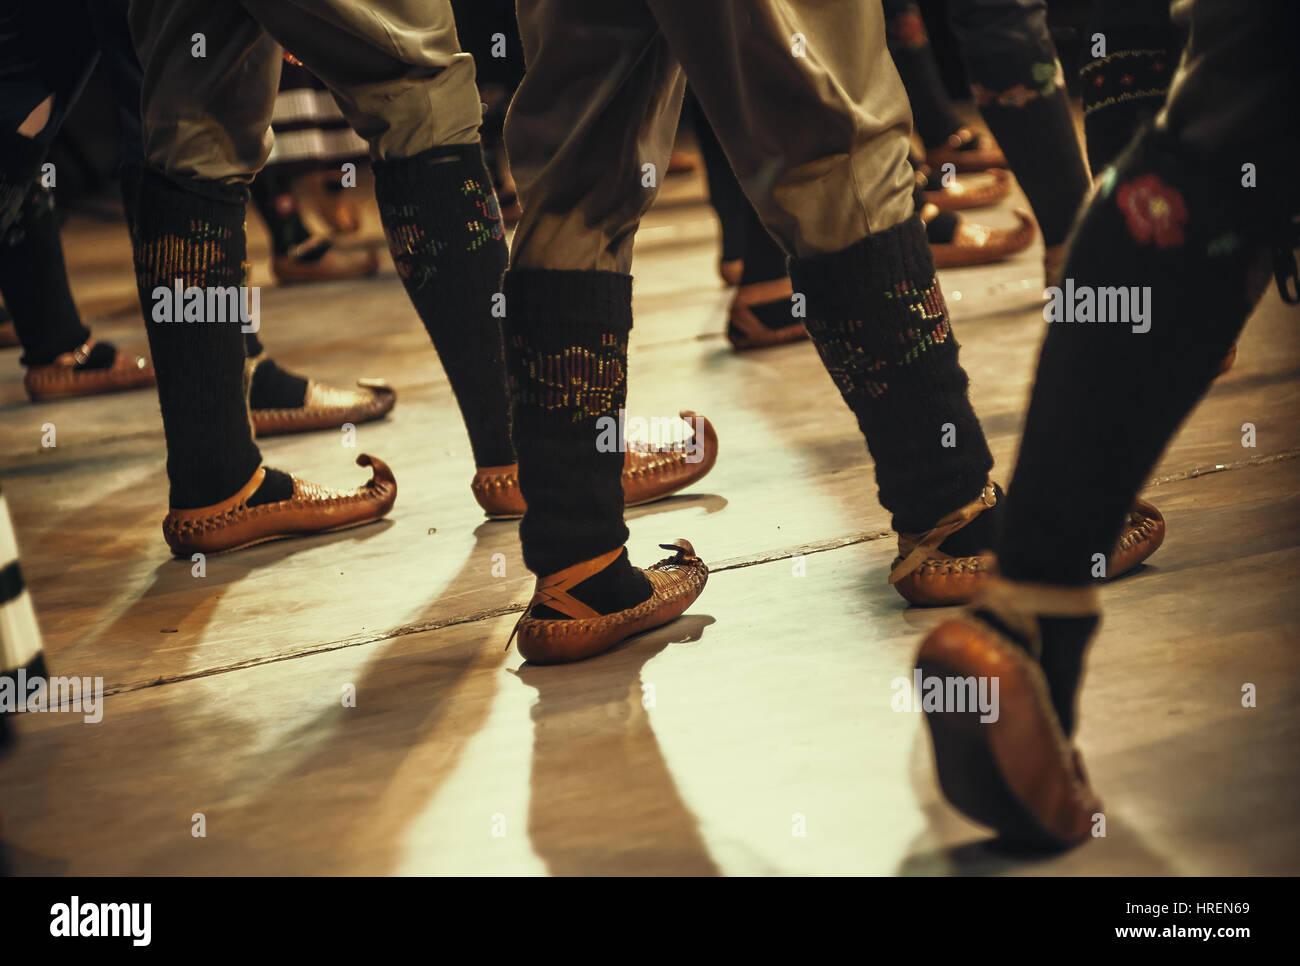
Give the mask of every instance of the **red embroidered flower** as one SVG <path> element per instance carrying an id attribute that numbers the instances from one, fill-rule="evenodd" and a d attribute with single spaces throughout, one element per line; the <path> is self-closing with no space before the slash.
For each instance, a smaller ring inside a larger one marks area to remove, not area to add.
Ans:
<path id="1" fill-rule="evenodd" d="M 1164 248 L 1182 245 L 1184 241 L 1183 227 L 1187 221 L 1188 213 L 1183 197 L 1177 190 L 1167 185 L 1155 175 L 1149 173 L 1121 186 L 1116 193 L 1117 203 L 1125 217 L 1129 233 L 1140 243 L 1147 244 L 1154 240 L 1157 246 Z"/>

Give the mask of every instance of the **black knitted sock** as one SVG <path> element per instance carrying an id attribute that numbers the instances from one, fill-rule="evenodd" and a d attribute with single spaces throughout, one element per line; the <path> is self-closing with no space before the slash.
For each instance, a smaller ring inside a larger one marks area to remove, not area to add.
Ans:
<path id="1" fill-rule="evenodd" d="M 748 258 L 746 248 L 751 233 L 748 220 L 752 215 L 752 206 L 744 193 L 718 140 L 703 111 L 696 102 L 692 111 L 697 141 L 704 164 L 710 204 L 718 217 L 721 229 L 723 262 Z M 687 98 L 695 100 L 688 87 Z"/>
<path id="2" fill-rule="evenodd" d="M 1006 43 L 992 43 L 986 29 L 980 32 L 978 41 L 968 40 L 963 52 L 977 105 L 1029 201 L 1041 229 L 1045 246 L 1063 243 L 1090 187 L 1089 177 L 1076 133 L 1055 47 L 1044 29 L 1040 38 L 1018 38 Z M 981 22 L 999 15 L 991 12 L 979 14 Z"/>
<path id="3" fill-rule="evenodd" d="M 385 233 L 400 278 L 436 349 L 462 413 L 477 467 L 502 466 L 515 463 L 506 390 L 498 296 L 508 256 L 498 204 L 478 144 L 434 148 L 409 158 L 374 162 L 375 189 Z"/>
<path id="4" fill-rule="evenodd" d="M 1106 46 L 1105 56 L 1090 58 L 1080 70 L 1087 152 L 1092 171 L 1098 174 L 1115 159 L 1144 124 L 1153 118 L 1164 102 L 1182 46 L 1181 32 L 1172 24 L 1167 0 L 1096 0 L 1088 36 L 1103 35 Z"/>
<path id="5" fill-rule="evenodd" d="M 120 178 L 119 189 L 123 205 L 124 214 L 130 236 L 135 241 L 140 189 L 143 168 L 140 164 L 123 163 L 120 170 Z"/>
<path id="6" fill-rule="evenodd" d="M 997 141 L 1028 200 L 1042 232 L 1044 245 L 1051 246 L 1064 241 L 1089 189 L 1089 176 L 1078 141 L 1065 88 L 1053 87 L 1049 92 L 1020 104 L 1003 104 L 995 100 L 980 105 L 981 113 Z"/>
<path id="7" fill-rule="evenodd" d="M 0 236 L 4 235 L 17 217 L 21 205 L 29 192 L 48 150 L 48 145 L 11 131 L 0 131 Z"/>
<path id="8" fill-rule="evenodd" d="M 508 308 L 505 326 L 509 384 L 519 461 L 519 482 L 528 509 L 519 528 L 525 565 L 541 577 L 622 547 L 629 534 L 623 521 L 622 452 L 598 449 L 602 433 L 617 419 L 626 399 L 627 340 L 631 327 L 631 276 L 608 272 L 514 269 L 505 274 L 505 290 Z M 607 568 L 609 574 L 593 585 L 590 598 L 577 596 L 602 614 L 624 609 L 649 598 L 650 585 L 623 555 Z"/>
<path id="9" fill-rule="evenodd" d="M 955 234 L 959 219 L 958 215 L 954 212 L 941 209 L 930 218 L 925 224 L 927 240 L 932 244 L 945 244 L 951 242 Z M 920 212 L 928 202 L 926 198 L 923 182 L 918 181 L 913 193 L 915 211 Z"/>
<path id="10" fill-rule="evenodd" d="M 255 506 L 290 499 L 293 495 L 293 480 L 292 476 L 282 471 L 266 466 L 266 474 L 264 479 L 252 496 L 246 501 L 249 506 Z"/>
<path id="11" fill-rule="evenodd" d="M 0 291 L 13 317 L 16 332 L 25 352 L 21 362 L 28 367 L 47 365 L 60 355 L 75 349 L 89 339 L 90 331 L 82 322 L 70 291 L 52 192 L 37 185 L 30 189 L 9 229 L 0 236 Z"/>
<path id="12" fill-rule="evenodd" d="M 746 285 L 783 278 L 788 274 L 787 256 L 763 225 L 755 210 L 746 197 L 745 202 L 744 230 L 745 240 L 744 244 L 745 262 L 740 285 Z M 789 324 L 787 307 L 787 320 L 784 324 Z"/>
<path id="13" fill-rule="evenodd" d="M 266 225 L 271 238 L 274 256 L 287 255 L 291 249 L 309 239 L 310 233 L 303 222 L 292 189 L 292 181 L 273 168 L 267 168 L 258 174 L 249 187 L 251 198 Z M 318 252 L 312 251 L 317 259 L 329 248 L 328 243 Z"/>
<path id="14" fill-rule="evenodd" d="M 788 257 L 764 227 L 752 205 L 745 197 L 744 242 L 745 257 L 740 287 L 786 278 L 788 274 Z M 794 316 L 794 306 L 790 296 L 786 295 L 771 301 L 751 304 L 747 307 L 764 327 L 777 330 L 802 322 L 801 318 Z"/>
<path id="15" fill-rule="evenodd" d="M 279 366 L 274 359 L 264 357 L 265 349 L 256 332 L 244 333 L 245 350 L 247 358 L 255 362 L 249 389 L 249 403 L 251 409 L 299 408 L 304 404 L 308 380 Z"/>
<path id="16" fill-rule="evenodd" d="M 911 106 L 915 128 L 927 149 L 943 145 L 949 136 L 962 127 L 949 99 L 939 72 L 919 8 L 912 3 L 894 5 L 898 11 L 889 10 L 886 24 L 888 48 L 904 85 Z"/>
<path id="17" fill-rule="evenodd" d="M 649 597 L 651 589 L 645 576 L 630 563 L 627 550 L 623 549 L 619 557 L 599 572 L 575 585 L 567 593 L 604 615 L 639 604 Z M 540 603 L 530 608 L 529 615 L 539 619 L 566 619 L 570 616 Z"/>
<path id="18" fill-rule="evenodd" d="M 1073 587 L 1091 581 L 1094 555 L 1111 553 L 1135 495 L 1175 431 L 1209 385 L 1267 282 L 1267 251 L 1272 231 L 1286 222 L 1273 207 L 1278 194 L 1240 188 L 1240 163 L 1235 153 L 1221 160 L 1201 159 L 1148 129 L 1104 176 L 1074 235 L 1062 285 L 1046 308 L 1052 321 L 1040 357 L 1017 466 L 1008 492 L 997 550 L 1000 569 L 1008 579 Z M 1286 164 L 1280 171 L 1260 169 L 1260 177 L 1286 182 Z"/>
<path id="19" fill-rule="evenodd" d="M 958 345 L 952 334 L 942 293 L 934 276 L 933 259 L 918 215 L 895 227 L 867 237 L 840 252 L 790 261 L 794 290 L 807 295 L 807 329 L 845 401 L 855 413 L 875 462 L 880 501 L 892 514 L 895 531 L 916 532 L 927 530 L 940 518 L 978 498 L 993 463 L 978 420 L 967 398 L 968 379 L 958 362 Z"/>
<path id="20" fill-rule="evenodd" d="M 214 182 L 168 176 L 149 168 L 142 174 L 135 255 L 137 281 L 156 373 L 167 448 L 167 470 L 171 486 L 170 504 L 174 509 L 205 507 L 232 496 L 250 479 L 262 460 L 253 441 L 244 384 L 245 349 L 238 316 L 224 320 L 185 321 L 166 311 L 178 280 L 183 291 L 194 286 L 208 296 L 213 288 L 238 289 L 245 281 L 244 189 Z"/>
<path id="21" fill-rule="evenodd" d="M 1099 615 L 1082 617 L 1036 617 L 1041 647 L 1039 662 L 1048 681 L 1050 697 L 1065 735 L 1070 738 L 1075 730 L 1077 719 L 1077 694 L 1083 674 L 1086 650 L 1100 622 Z M 1002 633 L 1028 652 L 1032 653 L 1031 644 L 1021 633 L 1000 620 L 996 614 L 984 609 L 975 609 L 974 615 Z"/>
<path id="22" fill-rule="evenodd" d="M 307 379 L 282 369 L 274 359 L 266 358 L 257 364 L 252 376 L 249 397 L 250 409 L 270 409 L 299 408 L 304 404 L 307 385 Z"/>

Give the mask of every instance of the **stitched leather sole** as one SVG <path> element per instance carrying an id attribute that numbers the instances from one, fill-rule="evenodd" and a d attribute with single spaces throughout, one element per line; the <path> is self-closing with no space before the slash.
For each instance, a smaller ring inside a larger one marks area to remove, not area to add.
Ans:
<path id="1" fill-rule="evenodd" d="M 957 242 L 932 244 L 931 249 L 936 268 L 949 268 L 987 264 L 1010 256 L 1028 248 L 1034 240 L 1036 229 L 1032 218 L 1027 212 L 1018 209 L 1014 212 L 1018 220 L 1018 227 L 1007 229 L 986 227 L 968 224 L 958 225 Z"/>
<path id="2" fill-rule="evenodd" d="M 138 365 L 132 357 L 123 356 L 119 350 L 120 365 L 117 361 L 111 367 L 100 369 L 78 369 L 54 365 L 39 367 L 28 370 L 24 378 L 24 387 L 30 400 L 35 402 L 53 399 L 104 394 L 154 386 L 156 382 L 154 368 L 142 359 Z"/>
<path id="3" fill-rule="evenodd" d="M 974 186 L 956 182 L 947 188 L 926 191 L 925 200 L 942 210 L 956 211 L 991 206 L 1008 196 L 1011 189 L 1009 172 L 998 167 L 989 171 L 993 180 Z"/>
<path id="4" fill-rule="evenodd" d="M 971 556 L 958 558 L 938 554 L 926 559 L 911 573 L 898 580 L 893 586 L 913 606 L 955 606 L 969 603 L 983 586 L 993 567 L 992 555 Z M 1147 501 L 1138 498 L 1129 514 L 1117 545 L 1107 562 L 1107 576 L 1113 579 L 1131 571 L 1148 559 L 1162 545 L 1165 535 L 1165 521 L 1159 510 Z"/>
<path id="5" fill-rule="evenodd" d="M 372 466 L 372 479 L 353 491 L 337 491 L 294 478 L 293 496 L 287 500 L 250 507 L 245 502 L 256 490 L 264 476 L 262 467 L 238 494 L 220 504 L 195 510 L 172 510 L 163 521 L 164 538 L 175 555 L 188 556 L 197 552 L 208 554 L 232 551 L 279 539 L 337 531 L 377 521 L 387 514 L 394 504 L 397 490 L 395 479 L 386 463 L 367 454 L 357 456 L 357 465 Z"/>
<path id="6" fill-rule="evenodd" d="M 979 709 L 926 711 L 940 784 L 946 799 L 969 818 L 998 832 L 1008 841 L 1036 847 L 1062 848 L 1089 838 L 1094 815 L 1102 808 L 1084 775 L 1081 759 L 1062 731 L 1051 704 L 1046 678 L 1037 663 L 1020 648 L 977 620 L 965 618 L 945 621 L 927 636 L 920 647 L 916 663 L 924 678 L 984 678 L 998 681 L 996 721 L 981 721 Z"/>
<path id="7" fill-rule="evenodd" d="M 345 390 L 328 387 L 314 381 L 309 382 L 303 407 L 274 409 L 251 409 L 251 415 L 255 434 L 260 437 L 339 428 L 346 423 L 356 424 L 380 419 L 393 409 L 396 397 L 395 391 L 382 379 L 358 379 L 358 390 Z"/>
<path id="8" fill-rule="evenodd" d="M 651 582 L 653 592 L 647 600 L 632 608 L 595 618 L 573 619 L 537 619 L 524 614 L 516 627 L 518 650 L 528 661 L 539 664 L 569 663 L 594 656 L 633 636 L 666 624 L 680 616 L 699 596 L 707 582 L 708 568 L 694 553 L 688 542 L 679 541 L 678 555 L 641 571 Z"/>
<path id="9" fill-rule="evenodd" d="M 708 419 L 690 411 L 682 411 L 679 416 L 690 421 L 699 420 L 695 443 L 700 449 L 700 459 L 694 463 L 686 462 L 684 451 L 676 450 L 657 452 L 648 449 L 630 448 L 626 454 L 622 480 L 626 507 L 635 507 L 665 498 L 697 482 L 710 472 L 717 460 L 718 442 L 716 431 Z M 519 488 L 517 463 L 506 466 L 478 468 L 471 483 L 471 492 L 490 520 L 519 519 L 527 507 Z"/>

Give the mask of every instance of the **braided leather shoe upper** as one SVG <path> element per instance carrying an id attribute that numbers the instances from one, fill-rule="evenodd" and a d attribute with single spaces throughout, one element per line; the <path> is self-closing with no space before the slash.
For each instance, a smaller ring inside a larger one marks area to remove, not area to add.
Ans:
<path id="1" fill-rule="evenodd" d="M 596 614 L 579 601 L 572 601 L 566 590 L 589 575 L 590 564 L 611 560 L 622 552 L 622 547 L 594 561 L 586 561 L 539 580 L 533 600 L 516 626 L 520 654 L 533 663 L 562 663 L 584 659 L 604 651 L 632 635 L 663 625 L 681 615 L 701 593 L 707 581 L 708 569 L 687 539 L 660 546 L 675 553 L 647 569 L 638 568 L 651 584 L 651 596 L 636 606 L 605 615 Z M 561 619 L 534 618 L 529 615 L 533 607 L 540 604 L 563 613 L 571 612 L 579 616 Z"/>
<path id="2" fill-rule="evenodd" d="M 637 506 L 666 497 L 698 481 L 712 469 L 717 459 L 718 441 L 715 429 L 707 418 L 689 411 L 683 411 L 678 415 L 697 426 L 693 448 L 682 445 L 656 448 L 647 444 L 630 443 L 626 451 L 622 477 L 625 507 Z M 517 463 L 506 466 L 478 468 L 471 483 L 471 490 L 477 501 L 491 519 L 521 518 L 527 506 L 519 487 Z"/>
<path id="3" fill-rule="evenodd" d="M 265 479 L 265 469 L 260 467 L 240 491 L 221 503 L 202 508 L 170 511 L 163 522 L 164 539 L 175 554 L 185 556 L 196 552 L 213 553 L 239 549 L 263 542 L 298 535 L 333 531 L 378 520 L 390 511 L 395 501 L 397 489 L 395 479 L 386 463 L 367 454 L 357 456 L 357 464 L 372 467 L 372 478 L 362 486 L 350 491 L 339 491 L 293 477 L 293 493 L 289 499 L 250 507 L 247 502 Z"/>
<path id="4" fill-rule="evenodd" d="M 156 385 L 154 368 L 145 359 L 117 350 L 112 365 L 105 368 L 81 369 L 77 368 L 88 356 L 96 341 L 91 339 L 75 350 L 61 355 L 48 365 L 31 367 L 24 374 L 24 387 L 31 401 L 109 393 Z"/>
<path id="5" fill-rule="evenodd" d="M 254 432 L 261 437 L 283 434 L 337 428 L 346 423 L 356 424 L 381 418 L 394 407 L 396 396 L 395 391 L 382 379 L 360 379 L 357 389 L 339 389 L 309 379 L 303 405 L 295 408 L 251 409 Z"/>

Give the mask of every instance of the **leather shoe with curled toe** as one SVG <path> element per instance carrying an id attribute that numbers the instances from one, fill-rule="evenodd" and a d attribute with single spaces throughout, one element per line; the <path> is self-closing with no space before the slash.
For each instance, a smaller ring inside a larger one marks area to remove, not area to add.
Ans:
<path id="1" fill-rule="evenodd" d="M 339 389 L 309 379 L 302 407 L 293 408 L 251 409 L 254 432 L 260 437 L 337 428 L 346 423 L 358 424 L 382 418 L 394 407 L 396 396 L 395 391 L 383 379 L 359 379 L 356 389 Z"/>
<path id="2" fill-rule="evenodd" d="M 27 368 L 24 378 L 24 386 L 30 401 L 37 402 L 50 399 L 105 394 L 152 386 L 156 383 L 154 370 L 147 360 L 116 349 L 111 364 L 101 367 L 86 367 L 94 352 L 113 348 L 108 344 L 91 339 L 76 349 L 58 356 L 51 364 Z"/>
<path id="3" fill-rule="evenodd" d="M 1017 209 L 1014 213 L 1018 221 L 1016 228 L 995 228 L 961 219 L 956 228 L 952 240 L 945 243 L 931 243 L 931 248 L 936 268 L 952 268 L 988 264 L 1025 250 L 1032 244 L 1036 231 L 1033 219 L 1027 212 Z M 929 221 L 923 209 L 922 220 Z"/>
<path id="4" fill-rule="evenodd" d="M 666 624 L 680 616 L 699 596 L 707 581 L 708 569 L 687 540 L 681 539 L 660 547 L 675 553 L 647 569 L 637 568 L 651 585 L 650 597 L 635 606 L 607 614 L 601 614 L 569 593 L 572 588 L 608 567 L 625 551 L 623 547 L 539 579 L 532 600 L 515 628 L 519 653 L 530 662 L 541 664 L 567 663 L 591 657 L 608 650 L 629 637 Z M 530 616 L 536 606 L 567 616 L 563 618 L 541 618 Z"/>
<path id="5" fill-rule="evenodd" d="M 926 151 L 925 163 L 935 170 L 942 170 L 943 165 L 951 163 L 957 173 L 979 172 L 992 168 L 1008 168 L 1008 163 L 1001 149 L 986 135 L 977 134 L 964 126 L 949 136 L 946 143 Z"/>
<path id="6" fill-rule="evenodd" d="M 983 587 L 994 567 L 994 555 L 989 552 L 966 556 L 954 556 L 940 550 L 939 545 L 986 510 L 997 505 L 997 493 L 990 481 L 977 499 L 942 518 L 927 532 L 898 534 L 899 548 L 888 581 L 911 604 L 918 606 L 952 606 L 968 603 Z M 1165 521 L 1159 510 L 1147 501 L 1138 498 L 1129 513 L 1116 546 L 1106 561 L 1106 577 L 1114 578 L 1131 571 L 1152 555 L 1162 544 L 1165 534 Z"/>
<path id="7" fill-rule="evenodd" d="M 625 507 L 632 507 L 662 499 L 702 479 L 715 465 L 718 452 L 718 437 L 708 418 L 690 411 L 681 411 L 678 415 L 692 425 L 694 432 L 691 440 L 660 447 L 630 441 L 626 449 L 622 479 Z M 517 463 L 504 466 L 478 468 L 471 483 L 472 494 L 490 519 L 515 519 L 523 516 L 527 506 L 519 487 Z"/>
<path id="8" fill-rule="evenodd" d="M 293 477 L 292 495 L 288 499 L 249 506 L 248 501 L 257 491 L 266 477 L 265 467 L 259 467 L 250 480 L 233 496 L 219 503 L 196 509 L 170 510 L 163 522 L 164 538 L 174 554 L 184 557 L 196 552 L 215 553 L 240 549 L 273 540 L 345 529 L 377 521 L 390 512 L 396 498 L 397 486 L 392 472 L 384 461 L 362 453 L 356 460 L 358 465 L 372 467 L 372 478 L 359 488 L 344 491 L 336 490 Z"/>
<path id="9" fill-rule="evenodd" d="M 1009 195 L 1011 188 L 1009 171 L 996 167 L 988 172 L 992 179 L 979 183 L 955 180 L 948 186 L 926 191 L 925 200 L 942 210 L 955 211 L 992 206 Z"/>

